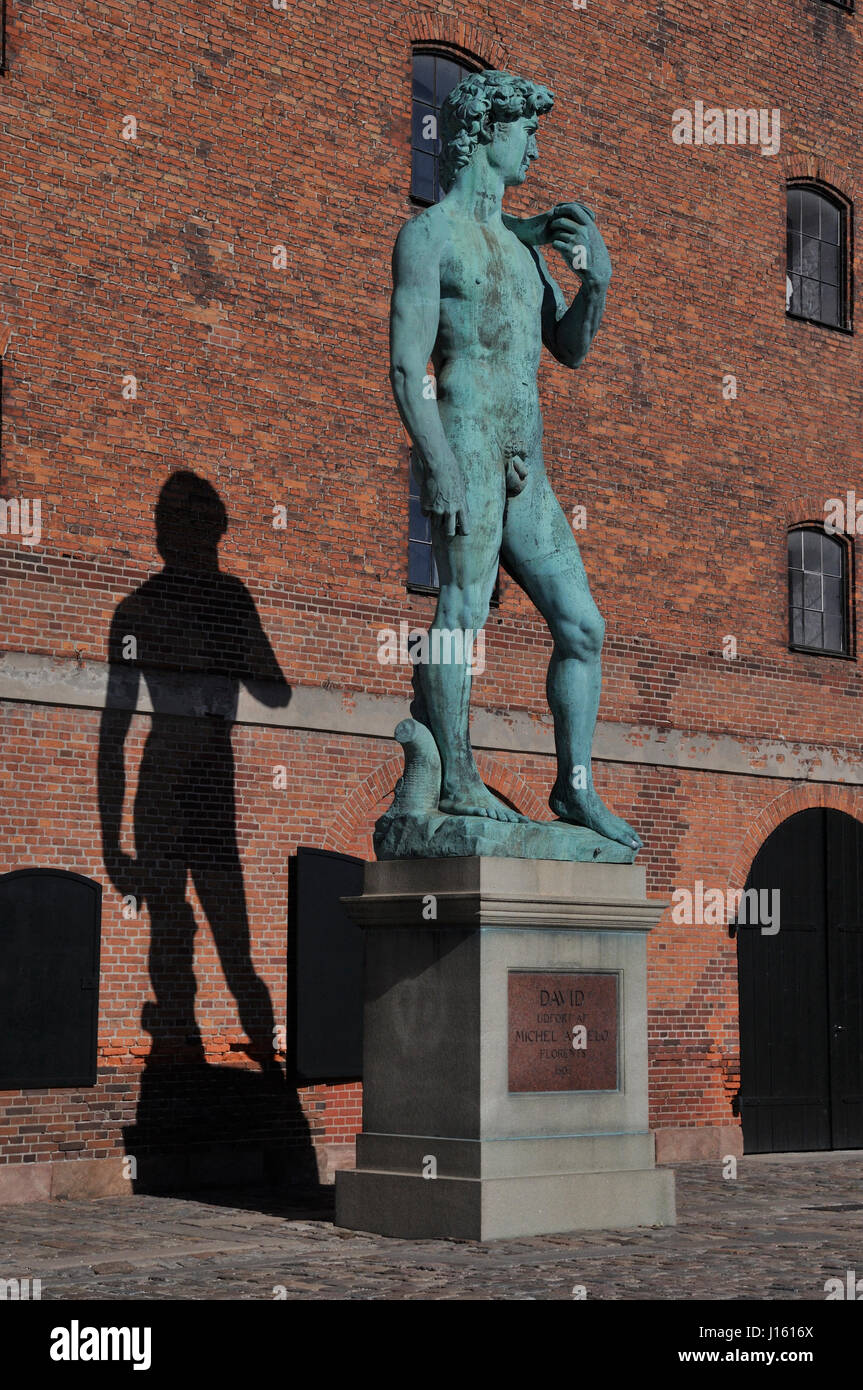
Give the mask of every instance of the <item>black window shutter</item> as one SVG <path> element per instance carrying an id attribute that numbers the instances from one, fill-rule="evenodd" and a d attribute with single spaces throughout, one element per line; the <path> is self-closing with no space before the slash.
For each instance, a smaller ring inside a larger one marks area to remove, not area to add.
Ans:
<path id="1" fill-rule="evenodd" d="M 79 874 L 60 870 L 35 868 L 16 871 L 0 876 L 0 1090 L 54 1086 L 91 1086 L 96 1082 L 101 914 L 101 885 Z"/>

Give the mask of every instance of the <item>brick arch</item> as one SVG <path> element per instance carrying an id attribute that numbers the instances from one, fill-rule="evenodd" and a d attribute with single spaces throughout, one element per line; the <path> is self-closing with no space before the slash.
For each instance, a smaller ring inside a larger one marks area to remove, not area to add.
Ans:
<path id="1" fill-rule="evenodd" d="M 360 827 L 368 815 L 370 809 L 379 803 L 382 798 L 392 791 L 403 769 L 404 763 L 401 751 L 386 758 L 377 769 L 354 788 L 341 805 L 326 829 L 321 847 L 328 850 L 345 852 L 346 848 L 355 842 Z"/>
<path id="2" fill-rule="evenodd" d="M 772 832 L 784 821 L 797 812 L 818 807 L 841 811 L 863 821 L 863 789 L 840 786 L 835 784 L 807 782 L 801 785 L 784 791 L 775 797 L 761 812 L 747 832 L 729 876 L 729 886 L 733 889 L 743 888 L 755 855 Z"/>
<path id="3" fill-rule="evenodd" d="M 476 751 L 475 758 L 482 779 L 493 791 L 501 794 L 521 813 L 534 820 L 551 820 L 551 814 L 546 804 L 540 799 L 519 774 L 502 764 L 490 754 Z"/>
<path id="4" fill-rule="evenodd" d="M 365 825 L 370 843 L 372 827 L 369 818 L 371 810 L 392 792 L 404 766 L 402 753 L 398 752 L 385 759 L 376 770 L 353 789 L 326 828 L 321 848 L 338 852 L 350 852 L 362 836 Z M 517 810 L 535 820 L 551 819 L 548 808 L 520 776 L 487 753 L 480 752 L 475 755 L 481 778 L 491 789 L 507 799 Z"/>
<path id="5" fill-rule="evenodd" d="M 474 24 L 468 23 L 454 15 L 437 14 L 429 11 L 409 16 L 406 23 L 408 37 L 411 45 L 421 43 L 436 44 L 458 51 L 493 68 L 501 69 L 506 68 L 508 60 L 508 50 L 500 39 Z"/>
<path id="6" fill-rule="evenodd" d="M 813 524 L 823 526 L 825 518 L 824 506 L 827 499 L 823 489 L 820 493 L 813 492 L 799 493 L 784 502 L 782 506 L 782 511 L 787 529 L 791 529 L 809 524 Z"/>
<path id="7" fill-rule="evenodd" d="M 805 155 L 797 153 L 782 158 L 782 168 L 786 181 L 791 181 L 807 179 L 825 186 L 827 190 L 836 194 L 841 198 L 851 203 L 857 203 L 859 199 L 856 181 L 846 168 L 837 164 L 820 154 L 812 153 Z"/>

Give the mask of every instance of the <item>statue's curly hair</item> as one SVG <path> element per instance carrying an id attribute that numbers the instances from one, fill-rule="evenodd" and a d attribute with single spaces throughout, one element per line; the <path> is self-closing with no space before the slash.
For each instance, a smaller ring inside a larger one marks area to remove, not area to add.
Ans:
<path id="1" fill-rule="evenodd" d="M 488 70 L 468 75 L 449 94 L 442 105 L 440 129 L 442 145 L 439 170 L 440 183 L 445 192 L 449 191 L 459 170 L 468 164 L 478 144 L 491 142 L 493 126 L 499 122 L 512 122 L 524 116 L 543 115 L 552 108 L 554 96 L 546 87 L 504 71 Z"/>

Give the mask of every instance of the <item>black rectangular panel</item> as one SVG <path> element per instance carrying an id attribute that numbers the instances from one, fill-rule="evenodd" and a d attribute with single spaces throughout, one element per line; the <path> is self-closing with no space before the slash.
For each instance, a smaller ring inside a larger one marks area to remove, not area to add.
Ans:
<path id="1" fill-rule="evenodd" d="M 0 1090 L 52 1086 L 90 1086 L 96 1083 L 101 909 L 101 885 L 80 875 L 59 870 L 35 869 L 13 872 L 0 877 Z"/>
<path id="2" fill-rule="evenodd" d="M 296 966 L 297 1070 L 303 1078 L 316 1081 L 360 1079 L 362 1075 L 363 937 L 361 929 L 350 920 L 339 899 L 344 896 L 357 896 L 362 893 L 364 860 L 301 846 L 297 851 L 295 916 L 292 929 L 296 932 Z"/>
<path id="3" fill-rule="evenodd" d="M 780 929 L 775 935 L 763 934 L 758 926 L 739 925 L 737 933 L 741 1052 L 741 1107 L 745 1153 L 830 1149 L 829 1067 L 826 1010 L 826 960 L 824 812 L 816 807 L 788 818 L 765 842 L 754 861 L 746 886 L 760 890 L 780 889 Z"/>
<path id="4" fill-rule="evenodd" d="M 832 811 L 826 813 L 827 833 L 827 868 L 830 1066 L 831 1076 L 832 1141 L 833 1148 L 863 1148 L 863 824 L 850 816 Z"/>

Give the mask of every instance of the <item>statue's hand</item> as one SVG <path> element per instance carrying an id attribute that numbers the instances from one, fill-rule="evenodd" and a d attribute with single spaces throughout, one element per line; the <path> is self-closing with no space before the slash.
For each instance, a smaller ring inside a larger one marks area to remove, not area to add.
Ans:
<path id="1" fill-rule="evenodd" d="M 430 468 L 426 466 L 421 466 L 421 504 L 424 514 L 440 517 L 447 536 L 451 537 L 457 534 L 469 535 L 470 519 L 463 482 L 457 466 L 454 461 L 452 465 L 441 465 Z"/>
<path id="2" fill-rule="evenodd" d="M 606 287 L 612 275 L 612 269 L 609 254 L 595 221 L 595 216 L 592 210 L 585 205 L 573 202 L 556 205 L 549 216 L 547 239 L 589 287 Z"/>

